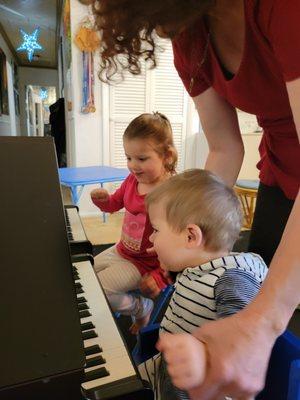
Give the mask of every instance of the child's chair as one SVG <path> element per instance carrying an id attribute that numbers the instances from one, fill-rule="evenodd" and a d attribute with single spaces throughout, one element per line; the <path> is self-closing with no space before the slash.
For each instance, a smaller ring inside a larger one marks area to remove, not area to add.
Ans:
<path id="1" fill-rule="evenodd" d="M 147 326 L 141 329 L 137 337 L 137 343 L 132 352 L 132 356 L 136 364 L 137 365 L 156 354 L 157 352 L 155 345 L 158 339 L 158 336 L 160 323 L 167 307 L 171 297 L 174 290 L 173 285 L 169 285 L 161 291 L 158 297 L 155 302 L 154 307 L 151 314 L 149 322 Z"/>
<path id="2" fill-rule="evenodd" d="M 251 180 L 245 179 L 243 180 L 238 180 L 236 183 L 234 188 L 240 200 L 241 204 L 243 210 L 244 218 L 243 228 L 247 229 L 251 229 L 254 213 L 259 181 L 257 180 Z"/>
<path id="3" fill-rule="evenodd" d="M 291 332 L 287 331 L 278 338 L 273 348 L 267 374 L 265 388 L 256 398 L 256 400 L 300 400 L 300 338 L 295 337 Z M 159 332 L 159 322 L 142 329 L 138 342 L 133 352 L 133 358 L 137 365 L 143 362 L 157 353 L 155 346 Z"/>
<path id="4" fill-rule="evenodd" d="M 278 338 L 273 348 L 267 373 L 265 389 L 255 398 L 258 400 L 300 400 L 300 339 L 287 330 L 285 333 Z"/>

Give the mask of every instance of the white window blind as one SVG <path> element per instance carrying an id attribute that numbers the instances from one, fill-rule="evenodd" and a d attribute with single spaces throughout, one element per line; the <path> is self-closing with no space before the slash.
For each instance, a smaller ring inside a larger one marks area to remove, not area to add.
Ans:
<path id="1" fill-rule="evenodd" d="M 126 167 L 126 161 L 123 150 L 122 137 L 123 133 L 129 122 L 141 113 L 157 111 L 164 113 L 170 120 L 173 130 L 174 140 L 179 156 L 178 171 L 184 169 L 184 143 L 186 134 L 187 118 L 187 95 L 173 64 L 173 55 L 170 41 L 163 39 L 159 39 L 158 43 L 165 50 L 157 53 L 157 67 L 153 70 L 146 69 L 144 63 L 142 67 L 142 74 L 136 76 L 126 72 L 124 75 L 124 80 L 120 84 L 109 86 L 109 134 L 110 162 L 112 166 L 122 167 Z"/>

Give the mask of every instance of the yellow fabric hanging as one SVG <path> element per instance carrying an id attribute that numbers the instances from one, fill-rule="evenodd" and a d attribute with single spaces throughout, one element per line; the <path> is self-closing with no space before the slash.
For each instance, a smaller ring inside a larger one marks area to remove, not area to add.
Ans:
<path id="1" fill-rule="evenodd" d="M 75 37 L 74 41 L 78 48 L 82 51 L 90 52 L 94 52 L 99 46 L 100 44 L 100 40 L 98 32 L 92 29 L 82 26 L 77 33 Z"/>

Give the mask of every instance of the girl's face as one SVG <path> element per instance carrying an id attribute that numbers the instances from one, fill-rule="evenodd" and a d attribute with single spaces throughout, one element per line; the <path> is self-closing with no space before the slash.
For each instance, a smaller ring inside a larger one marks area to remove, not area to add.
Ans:
<path id="1" fill-rule="evenodd" d="M 125 152 L 127 159 L 127 164 L 128 168 L 132 174 L 136 177 L 138 183 L 150 184 L 158 182 L 163 178 L 166 172 L 164 165 L 164 158 L 159 155 L 154 149 L 154 145 L 151 141 L 147 140 L 139 139 L 124 139 L 123 144 Z"/>

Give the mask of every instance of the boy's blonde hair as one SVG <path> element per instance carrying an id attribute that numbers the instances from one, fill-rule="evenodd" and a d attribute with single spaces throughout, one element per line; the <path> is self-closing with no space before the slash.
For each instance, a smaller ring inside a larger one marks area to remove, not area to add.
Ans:
<path id="1" fill-rule="evenodd" d="M 146 204 L 147 208 L 154 204 L 161 203 L 165 210 L 167 223 L 175 230 L 181 232 L 190 223 L 198 225 L 201 229 L 204 237 L 205 245 L 211 251 L 226 250 L 231 251 L 234 243 L 238 237 L 241 228 L 242 218 L 242 214 L 239 201 L 233 189 L 229 187 L 218 177 L 209 171 L 198 169 L 191 169 L 172 177 L 161 184 L 146 196 Z"/>
<path id="2" fill-rule="evenodd" d="M 178 157 L 176 149 L 174 145 L 172 129 L 170 122 L 166 116 L 158 112 L 151 113 L 144 113 L 132 120 L 126 129 L 123 135 L 123 140 L 126 139 L 128 140 L 137 139 L 147 140 L 152 143 L 154 151 L 155 151 L 162 157 L 167 156 L 166 161 L 164 166 L 167 171 L 173 174 L 175 171 Z"/>

